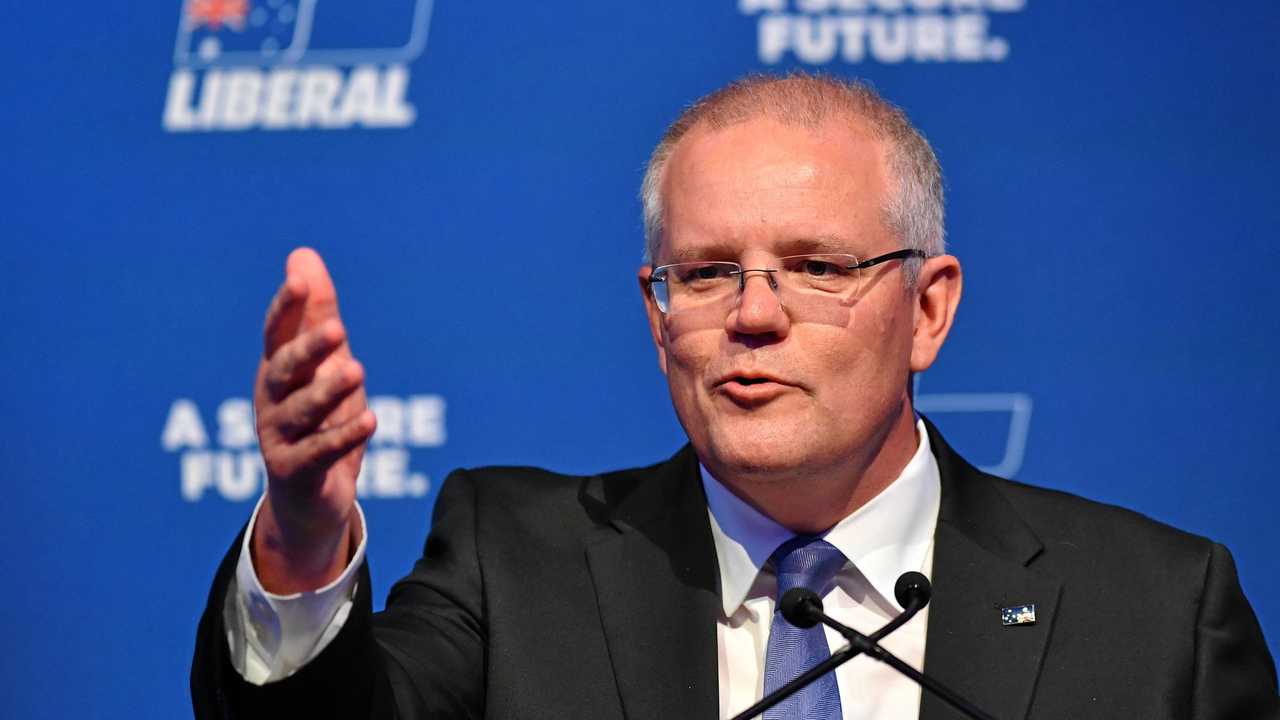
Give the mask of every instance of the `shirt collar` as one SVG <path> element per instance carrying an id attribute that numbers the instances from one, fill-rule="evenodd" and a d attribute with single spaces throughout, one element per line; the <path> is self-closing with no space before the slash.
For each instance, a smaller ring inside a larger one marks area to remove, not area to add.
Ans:
<path id="1" fill-rule="evenodd" d="M 916 420 L 918 448 L 898 478 L 870 501 L 821 536 L 840 550 L 886 602 L 894 602 L 894 585 L 901 572 L 922 569 L 934 535 L 940 501 L 940 475 L 922 420 Z M 725 616 L 730 617 L 745 600 L 756 578 L 778 546 L 792 537 L 793 533 L 733 494 L 700 464 L 701 477 L 707 499 L 720 574 L 721 597 Z"/>

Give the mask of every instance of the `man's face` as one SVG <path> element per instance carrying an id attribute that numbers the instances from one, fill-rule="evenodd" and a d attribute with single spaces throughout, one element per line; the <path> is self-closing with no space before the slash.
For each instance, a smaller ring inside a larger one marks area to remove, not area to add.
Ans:
<path id="1" fill-rule="evenodd" d="M 912 368 L 916 294 L 905 289 L 900 260 L 863 270 L 859 293 L 848 298 L 805 298 L 772 289 L 765 273 L 747 273 L 743 293 L 715 311 L 663 314 L 648 300 L 651 327 L 678 416 L 703 462 L 719 475 L 741 473 L 766 477 L 815 472 L 867 453 L 909 409 L 908 380 Z M 698 126 L 681 140 L 670 158 L 664 178 L 664 235 L 654 265 L 700 260 L 738 261 L 744 268 L 778 268 L 780 256 L 837 251 L 865 259 L 902 248 L 900 241 L 886 228 L 882 212 L 890 186 L 882 144 L 857 123 L 806 128 L 759 118 L 718 130 Z"/>

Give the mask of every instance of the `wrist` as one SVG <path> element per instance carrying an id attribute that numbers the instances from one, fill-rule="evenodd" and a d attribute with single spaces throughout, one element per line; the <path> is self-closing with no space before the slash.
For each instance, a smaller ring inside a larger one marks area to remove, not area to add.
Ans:
<path id="1" fill-rule="evenodd" d="M 315 522 L 314 516 L 302 523 L 292 522 L 275 508 L 268 493 L 261 506 L 249 543 L 253 567 L 263 588 L 272 594 L 285 595 L 316 590 L 330 584 L 342 574 L 359 544 L 362 531 L 358 513 L 348 512 L 346 517 L 330 522 Z"/>

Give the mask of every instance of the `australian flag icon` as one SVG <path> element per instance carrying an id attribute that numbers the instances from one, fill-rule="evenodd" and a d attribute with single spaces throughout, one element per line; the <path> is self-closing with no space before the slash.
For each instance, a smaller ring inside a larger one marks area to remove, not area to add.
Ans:
<path id="1" fill-rule="evenodd" d="M 1001 610 L 1001 621 L 1003 626 L 1032 625 L 1036 623 L 1036 606 L 1033 604 L 1004 607 Z"/>
<path id="2" fill-rule="evenodd" d="M 238 64 L 235 61 L 265 63 L 296 60 L 296 56 L 305 48 L 305 29 L 309 26 L 315 2 L 276 0 L 187 0 L 182 11 L 179 42 L 179 59 L 189 64 Z"/>
<path id="3" fill-rule="evenodd" d="M 175 49 L 175 65 L 193 68 L 306 64 L 406 63 L 417 57 L 424 47 L 433 0 L 384 0 L 373 6 L 349 0 L 183 0 Z"/>

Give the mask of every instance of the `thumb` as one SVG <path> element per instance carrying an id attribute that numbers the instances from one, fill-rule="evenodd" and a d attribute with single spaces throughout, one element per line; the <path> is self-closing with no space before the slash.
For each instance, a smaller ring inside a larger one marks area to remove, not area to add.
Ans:
<path id="1" fill-rule="evenodd" d="M 313 248 L 301 247 L 292 251 L 286 260 L 286 274 L 290 277 L 298 277 L 305 281 L 308 290 L 302 320 L 303 327 L 315 327 L 331 318 L 339 318 L 336 290 L 322 258 Z"/>

